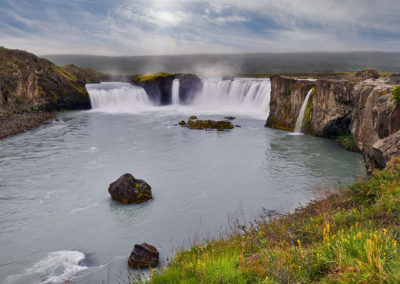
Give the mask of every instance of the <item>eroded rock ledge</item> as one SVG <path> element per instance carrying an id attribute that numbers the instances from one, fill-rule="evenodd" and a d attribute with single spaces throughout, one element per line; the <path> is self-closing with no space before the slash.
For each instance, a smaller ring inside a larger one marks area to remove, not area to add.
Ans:
<path id="1" fill-rule="evenodd" d="M 269 127 L 292 131 L 301 107 L 307 93 L 311 88 L 315 88 L 306 108 L 303 124 L 303 132 L 313 135 L 322 137 L 335 138 L 341 135 L 350 134 L 354 139 L 357 146 L 362 153 L 369 173 L 376 168 L 385 168 L 391 157 L 400 155 L 400 106 L 392 102 L 391 91 L 400 81 L 400 74 L 394 74 L 384 77 L 378 77 L 376 72 L 369 71 L 356 72 L 356 75 L 340 74 L 332 74 L 319 79 L 317 74 L 315 80 L 299 79 L 278 75 L 271 77 L 271 92 L 270 113 L 265 126 Z"/>

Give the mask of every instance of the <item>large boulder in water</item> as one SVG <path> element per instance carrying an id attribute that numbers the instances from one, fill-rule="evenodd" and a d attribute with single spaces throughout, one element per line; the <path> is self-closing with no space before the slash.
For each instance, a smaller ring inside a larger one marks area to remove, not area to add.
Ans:
<path id="1" fill-rule="evenodd" d="M 145 202 L 153 198 L 150 185 L 144 181 L 140 179 L 135 179 L 132 174 L 128 173 L 123 175 L 115 181 L 111 183 L 108 190 L 112 198 L 113 199 L 120 202 L 125 204 L 134 203 L 140 203 Z"/>
<path id="2" fill-rule="evenodd" d="M 203 84 L 201 79 L 197 76 L 193 74 L 184 74 L 180 76 L 179 85 L 179 100 L 181 104 L 188 104 L 192 103 L 195 98 L 197 94 L 201 92 L 203 88 Z"/>
<path id="3" fill-rule="evenodd" d="M 143 244 L 135 244 L 134 249 L 131 253 L 128 259 L 128 262 L 131 268 L 136 269 L 142 268 L 157 267 L 159 263 L 159 253 L 155 247 L 146 243 L 141 243 Z"/>

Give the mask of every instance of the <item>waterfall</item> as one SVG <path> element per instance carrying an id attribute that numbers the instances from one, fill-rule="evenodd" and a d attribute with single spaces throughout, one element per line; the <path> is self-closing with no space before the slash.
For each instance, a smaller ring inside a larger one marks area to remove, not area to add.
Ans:
<path id="1" fill-rule="evenodd" d="M 268 117 L 271 86 L 269 79 L 236 78 L 233 80 L 222 80 L 217 78 L 202 79 L 203 85 L 203 89 L 201 93 L 197 95 L 194 104 L 212 109 L 225 109 L 233 112 L 254 115 L 264 118 Z"/>
<path id="2" fill-rule="evenodd" d="M 164 111 L 169 109 L 180 112 L 201 113 L 212 115 L 245 115 L 265 120 L 268 116 L 271 86 L 269 79 L 237 78 L 233 80 L 222 80 L 219 78 L 207 78 L 202 80 L 203 86 L 202 91 L 196 94 L 194 99 L 190 105 L 180 105 L 179 93 L 180 85 L 180 81 L 175 79 L 172 84 L 171 97 L 172 105 L 168 108 L 163 107 Z M 112 82 L 97 84 L 86 84 L 93 110 L 103 111 L 116 113 L 122 112 L 155 111 L 156 106 L 152 103 L 144 89 L 127 83 Z"/>
<path id="3" fill-rule="evenodd" d="M 128 83 L 110 82 L 105 83 L 95 84 L 87 84 L 86 87 L 88 91 L 90 98 L 92 109 L 97 110 L 105 110 L 115 112 L 122 112 L 131 111 L 140 108 L 144 106 L 150 106 L 152 105 L 148 97 L 148 96 L 143 88 L 134 86 Z"/>
<path id="4" fill-rule="evenodd" d="M 296 123 L 294 132 L 297 133 L 301 133 L 302 124 L 304 117 L 305 110 L 310 97 L 312 93 L 312 89 L 310 89 L 306 96 L 306 97 L 301 107 Z"/>
<path id="5" fill-rule="evenodd" d="M 179 79 L 175 79 L 173 80 L 172 91 L 172 104 L 174 105 L 178 105 L 179 103 L 179 89 L 180 85 L 179 83 Z"/>

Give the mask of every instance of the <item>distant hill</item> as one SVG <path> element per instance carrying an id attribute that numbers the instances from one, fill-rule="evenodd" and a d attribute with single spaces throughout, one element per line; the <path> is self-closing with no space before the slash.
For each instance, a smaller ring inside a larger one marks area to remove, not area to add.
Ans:
<path id="1" fill-rule="evenodd" d="M 276 54 L 267 53 L 263 54 L 224 54 L 188 55 L 166 56 L 142 56 L 120 57 L 78 55 L 45 55 L 44 57 L 49 59 L 58 65 L 73 64 L 82 67 L 90 67 L 102 72 L 117 74 L 132 74 L 161 72 L 180 73 L 195 73 L 201 75 L 226 75 L 249 74 L 283 73 L 318 72 L 354 72 L 361 69 L 376 68 L 380 72 L 398 72 L 400 69 L 400 52 L 393 53 L 381 52 L 348 52 L 344 53 L 298 53 Z"/>

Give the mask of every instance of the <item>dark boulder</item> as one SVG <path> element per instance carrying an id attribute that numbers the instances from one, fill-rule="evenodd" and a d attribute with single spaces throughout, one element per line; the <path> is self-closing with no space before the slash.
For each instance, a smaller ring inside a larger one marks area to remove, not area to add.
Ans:
<path id="1" fill-rule="evenodd" d="M 130 255 L 128 259 L 129 266 L 134 269 L 145 268 L 153 267 L 157 267 L 159 263 L 159 253 L 155 247 L 151 245 L 144 243 L 140 244 L 135 244 L 134 248 Z"/>
<path id="2" fill-rule="evenodd" d="M 379 78 L 379 74 L 377 70 L 375 69 L 369 69 L 365 70 L 360 70 L 356 72 L 355 77 L 359 77 L 365 79 L 372 78 L 377 79 Z"/>
<path id="3" fill-rule="evenodd" d="M 189 118 L 190 120 L 194 120 L 198 118 L 199 117 L 192 115 L 194 116 L 190 116 Z"/>
<path id="4" fill-rule="evenodd" d="M 183 74 L 185 75 L 181 75 L 179 83 L 179 99 L 181 104 L 188 104 L 192 103 L 196 96 L 196 95 L 202 91 L 203 85 L 202 81 L 198 76 L 191 74 Z"/>
<path id="5" fill-rule="evenodd" d="M 237 117 L 231 116 L 227 116 L 223 118 L 230 120 L 233 120 Z"/>
<path id="6" fill-rule="evenodd" d="M 113 199 L 120 202 L 125 204 L 134 203 L 140 203 L 145 202 L 153 198 L 150 185 L 144 181 L 140 179 L 136 179 L 130 174 L 128 173 L 123 175 L 115 181 L 111 183 L 108 190 L 112 198 Z"/>

